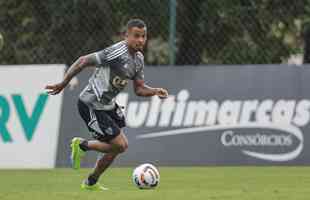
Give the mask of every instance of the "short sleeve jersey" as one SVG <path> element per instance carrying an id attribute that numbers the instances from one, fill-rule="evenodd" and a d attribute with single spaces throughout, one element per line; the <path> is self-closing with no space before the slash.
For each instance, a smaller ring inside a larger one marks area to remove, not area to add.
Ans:
<path id="1" fill-rule="evenodd" d="M 85 88 L 80 95 L 80 99 L 92 108 L 100 110 L 109 110 L 114 108 L 115 102 L 115 98 L 127 85 L 129 80 L 144 80 L 144 58 L 142 53 L 138 51 L 133 55 L 129 53 L 128 48 L 126 41 L 121 41 L 109 47 L 100 51 L 93 53 L 96 57 L 97 63 L 96 69 L 90 78 L 88 84 Z"/>

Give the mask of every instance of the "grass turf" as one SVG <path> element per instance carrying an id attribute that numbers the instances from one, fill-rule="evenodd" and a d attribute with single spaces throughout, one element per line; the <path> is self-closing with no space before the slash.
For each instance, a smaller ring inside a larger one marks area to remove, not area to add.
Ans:
<path id="1" fill-rule="evenodd" d="M 77 171 L 70 169 L 40 170 L 0 170 L 0 200 L 68 200 L 72 199 L 77 200 L 84 200 L 88 199 L 95 200 L 103 199 L 112 200 L 116 199 L 137 200 L 195 200 L 227 200 L 309 200 L 310 196 L 310 167 L 159 167 L 161 178 L 159 186 L 153 190 L 141 190 L 136 188 L 131 181 L 132 168 L 110 168 L 99 182 L 111 190 L 105 191 L 81 191 L 80 184 L 83 179 L 90 171 L 90 169 L 84 169 Z"/>

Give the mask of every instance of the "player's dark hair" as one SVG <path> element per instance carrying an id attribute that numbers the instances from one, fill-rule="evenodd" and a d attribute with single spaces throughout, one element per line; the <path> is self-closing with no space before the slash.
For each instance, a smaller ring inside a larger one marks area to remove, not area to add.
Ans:
<path id="1" fill-rule="evenodd" d="M 146 27 L 146 25 L 144 21 L 140 19 L 130 19 L 127 23 L 126 28 L 127 30 L 133 28 L 133 27 L 144 28 Z"/>

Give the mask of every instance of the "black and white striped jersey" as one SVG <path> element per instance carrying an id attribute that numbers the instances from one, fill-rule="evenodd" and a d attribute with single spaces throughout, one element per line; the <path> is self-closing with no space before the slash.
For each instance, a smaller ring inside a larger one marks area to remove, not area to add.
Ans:
<path id="1" fill-rule="evenodd" d="M 128 47 L 126 41 L 121 41 L 101 51 L 95 52 L 94 55 L 96 58 L 97 66 L 94 72 L 90 78 L 88 84 L 82 92 L 81 91 L 80 98 L 81 100 L 94 109 L 103 110 L 109 110 L 114 108 L 115 102 L 115 98 L 127 85 L 129 80 L 137 80 L 144 79 L 144 58 L 142 52 L 137 52 L 133 55 L 129 54 Z"/>

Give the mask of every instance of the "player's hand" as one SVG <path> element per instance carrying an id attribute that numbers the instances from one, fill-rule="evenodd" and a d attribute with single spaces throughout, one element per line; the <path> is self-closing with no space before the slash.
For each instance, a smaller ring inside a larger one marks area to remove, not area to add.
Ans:
<path id="1" fill-rule="evenodd" d="M 156 94 L 159 98 L 163 99 L 168 97 L 168 91 L 166 89 L 160 88 L 156 88 Z"/>
<path id="2" fill-rule="evenodd" d="M 51 95 L 55 95 L 59 93 L 65 88 L 67 84 L 63 82 L 60 83 L 52 85 L 48 85 L 44 88 L 49 91 L 46 92 Z"/>

